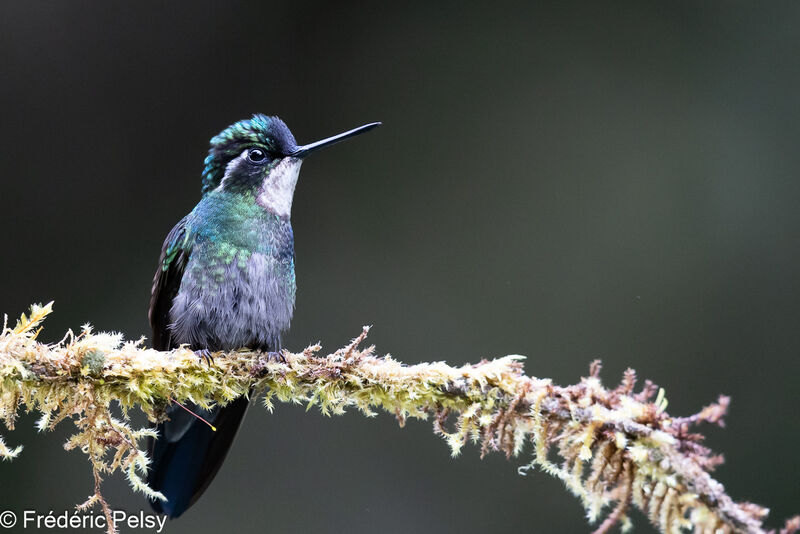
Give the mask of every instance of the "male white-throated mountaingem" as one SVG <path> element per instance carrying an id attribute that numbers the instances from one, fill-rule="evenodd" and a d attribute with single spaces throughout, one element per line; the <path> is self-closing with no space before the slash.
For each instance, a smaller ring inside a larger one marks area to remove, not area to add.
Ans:
<path id="1" fill-rule="evenodd" d="M 281 336 L 288 330 L 293 314 L 296 290 L 294 240 L 289 216 L 300 167 L 305 157 L 318 149 L 372 129 L 381 123 L 372 123 L 314 143 L 298 146 L 290 130 L 281 119 L 260 114 L 232 125 L 213 138 L 202 176 L 202 198 L 195 208 L 175 226 L 165 239 L 153 285 L 149 313 L 155 349 L 166 350 L 185 344 L 197 352 L 231 350 L 245 347 L 275 353 L 281 349 Z M 168 419 L 157 425 L 158 439 L 150 441 L 151 465 L 148 474 L 148 485 L 166 496 L 167 502 L 153 501 L 154 510 L 177 518 L 200 497 L 216 474 L 228 452 L 248 405 L 247 398 L 240 398 L 223 407 L 216 406 L 207 411 L 192 405 L 216 430 L 174 404 L 167 409 Z"/>

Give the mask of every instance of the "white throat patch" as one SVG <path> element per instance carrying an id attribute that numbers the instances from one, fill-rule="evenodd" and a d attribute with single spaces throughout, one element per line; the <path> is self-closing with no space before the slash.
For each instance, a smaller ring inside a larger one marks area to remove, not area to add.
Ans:
<path id="1" fill-rule="evenodd" d="M 296 184 L 298 180 L 302 159 L 285 156 L 269 173 L 262 183 L 258 193 L 257 200 L 258 204 L 279 216 L 289 218 Z"/>

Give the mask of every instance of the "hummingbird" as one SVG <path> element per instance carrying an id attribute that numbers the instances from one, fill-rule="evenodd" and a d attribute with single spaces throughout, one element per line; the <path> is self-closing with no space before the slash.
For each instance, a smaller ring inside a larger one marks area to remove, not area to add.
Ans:
<path id="1" fill-rule="evenodd" d="M 299 170 L 306 157 L 320 149 L 370 130 L 381 123 L 374 122 L 307 145 L 298 145 L 286 124 L 278 117 L 259 114 L 235 123 L 211 139 L 202 174 L 201 201 L 166 235 L 152 287 L 149 314 L 154 349 L 169 350 L 185 345 L 207 360 L 212 352 L 246 348 L 267 352 L 273 357 L 279 357 L 282 336 L 289 329 L 294 310 L 296 290 L 294 241 L 290 213 Z M 250 402 L 242 396 L 228 404 L 204 410 L 195 404 L 167 406 L 167 420 L 156 425 L 158 438 L 149 440 L 148 448 L 151 462 L 147 478 L 148 486 L 164 495 L 167 501 L 150 501 L 155 511 L 175 519 L 196 502 L 214 478 L 229 451 Z"/>

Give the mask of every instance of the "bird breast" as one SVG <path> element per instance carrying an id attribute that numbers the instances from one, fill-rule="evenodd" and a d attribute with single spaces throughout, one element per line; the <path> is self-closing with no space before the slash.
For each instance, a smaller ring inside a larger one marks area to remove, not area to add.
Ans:
<path id="1" fill-rule="evenodd" d="M 215 251 L 195 249 L 187 265 L 181 285 L 170 312 L 172 339 L 178 343 L 186 343 L 196 349 L 229 350 L 245 347 L 266 350 L 279 350 L 280 335 L 289 328 L 294 308 L 296 290 L 293 257 L 251 252 L 244 250 L 222 250 L 217 246 Z"/>

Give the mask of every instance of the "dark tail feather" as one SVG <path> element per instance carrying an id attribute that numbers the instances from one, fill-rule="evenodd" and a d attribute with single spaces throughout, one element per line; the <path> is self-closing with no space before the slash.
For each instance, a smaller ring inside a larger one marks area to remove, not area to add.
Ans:
<path id="1" fill-rule="evenodd" d="M 156 426 L 159 435 L 157 440 L 150 440 L 149 447 L 151 463 L 147 481 L 151 488 L 164 494 L 168 501 L 150 501 L 156 513 L 163 513 L 172 518 L 178 517 L 200 497 L 213 479 L 228 453 L 249 404 L 248 399 L 242 396 L 223 407 L 216 407 L 210 410 L 203 410 L 192 405 L 187 407 L 216 427 L 216 431 L 178 406 L 173 406 L 168 409 L 170 420 Z"/>

